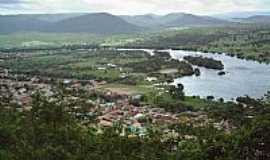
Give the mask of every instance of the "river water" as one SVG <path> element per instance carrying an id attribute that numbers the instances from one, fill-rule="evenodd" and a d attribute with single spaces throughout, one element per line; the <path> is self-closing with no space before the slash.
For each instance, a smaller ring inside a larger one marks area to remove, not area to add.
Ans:
<path id="1" fill-rule="evenodd" d="M 192 51 L 174 50 L 162 50 L 170 52 L 171 57 L 175 59 L 183 60 L 183 56 L 199 56 L 211 58 L 222 61 L 224 65 L 224 71 L 227 73 L 223 76 L 218 75 L 219 70 L 207 69 L 203 67 L 192 66 L 200 69 L 202 75 L 198 76 L 189 76 L 175 79 L 173 84 L 178 84 L 180 83 L 184 85 L 184 91 L 187 96 L 198 96 L 202 97 L 213 96 L 217 99 L 218 98 L 222 98 L 225 100 L 235 100 L 235 98 L 242 96 L 249 96 L 255 98 L 259 98 L 263 97 L 265 93 L 270 90 L 270 65 L 254 61 L 250 61 L 228 56 L 225 54 L 205 53 Z M 147 52 L 152 55 L 154 50 L 146 49 L 139 49 Z M 139 50 L 137 49 L 121 49 L 124 50 Z"/>
<path id="2" fill-rule="evenodd" d="M 231 57 L 224 54 L 219 54 L 207 53 L 188 51 L 172 50 L 168 50 L 173 58 L 182 60 L 184 56 L 201 56 L 211 58 L 213 58 L 217 60 L 221 60 L 225 67 L 224 71 L 227 73 L 223 76 L 218 76 L 218 70 L 207 69 L 202 67 L 199 67 L 201 71 L 201 75 L 197 77 L 193 76 L 174 79 L 174 83 L 176 84 L 180 83 L 184 85 L 186 95 L 193 96 L 193 95 L 202 97 L 213 96 L 217 98 L 223 98 L 226 100 L 231 100 L 237 97 L 247 95 L 254 98 L 261 98 L 268 91 L 270 91 L 270 65 L 264 64 L 260 64 L 259 62 L 243 60 L 235 57 Z"/>

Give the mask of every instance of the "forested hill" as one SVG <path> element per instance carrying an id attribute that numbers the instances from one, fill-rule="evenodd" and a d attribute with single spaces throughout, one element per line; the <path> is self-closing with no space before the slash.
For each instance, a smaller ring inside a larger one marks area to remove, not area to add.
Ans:
<path id="1" fill-rule="evenodd" d="M 234 18 L 232 21 L 228 20 L 221 19 L 209 16 L 203 16 L 184 13 L 172 13 L 165 15 L 160 15 L 150 14 L 129 16 L 129 15 L 118 16 L 107 13 L 70 13 L 68 14 L 38 14 L 16 15 L 4 15 L 0 16 L 0 34 L 5 34 L 21 32 L 41 32 L 64 33 L 80 33 L 103 34 L 113 34 L 132 33 L 152 30 L 155 29 L 161 29 L 183 27 L 207 27 L 226 26 L 234 24 L 245 23 L 257 23 L 261 24 L 270 23 L 269 19 L 270 16 L 262 15 L 258 15 L 247 18 L 240 19 L 236 23 Z"/>
<path id="2" fill-rule="evenodd" d="M 92 33 L 103 34 L 126 33 L 130 33 L 142 30 L 142 28 L 138 27 L 127 22 L 116 16 L 106 13 L 96 13 L 94 14 L 90 14 L 84 15 L 77 17 L 75 17 L 61 21 L 58 22 L 51 25 L 48 31 L 55 32 L 66 32 L 71 33 L 76 32 L 74 33 L 83 32 Z"/>
<path id="3" fill-rule="evenodd" d="M 270 15 L 255 15 L 257 16 L 253 16 L 246 18 L 241 19 L 243 22 L 254 23 L 266 24 L 270 24 Z"/>
<path id="4" fill-rule="evenodd" d="M 78 13 L 74 14 L 40 14 L 18 15 L 10 15 L 0 16 L 0 34 L 5 34 L 19 32 L 41 32 L 64 33 L 81 33 L 104 34 L 113 34 L 130 33 L 139 32 L 156 28 L 182 27 L 205 26 L 209 26 L 226 25 L 230 24 L 230 22 L 223 20 L 206 16 L 199 16 L 190 14 L 182 13 L 173 13 L 165 15 L 164 16 L 151 14 L 132 16 L 118 16 L 107 13 Z"/>
<path id="5" fill-rule="evenodd" d="M 170 27 L 178 27 L 197 26 L 213 26 L 230 24 L 230 22 L 228 21 L 215 18 L 207 16 L 200 16 L 191 14 L 181 13 L 170 13 L 172 14 L 162 15 L 148 14 L 144 15 L 130 16 L 120 16 L 128 22 L 139 26 L 148 27 L 159 27 L 163 28 Z"/>
<path id="6" fill-rule="evenodd" d="M 23 32 L 50 32 L 82 33 L 105 34 L 110 34 L 131 33 L 136 32 L 142 30 L 142 28 L 129 23 L 118 17 L 107 13 L 93 13 L 95 14 L 71 15 L 22 15 L 0 16 L 0 33 L 4 34 L 8 33 Z"/>

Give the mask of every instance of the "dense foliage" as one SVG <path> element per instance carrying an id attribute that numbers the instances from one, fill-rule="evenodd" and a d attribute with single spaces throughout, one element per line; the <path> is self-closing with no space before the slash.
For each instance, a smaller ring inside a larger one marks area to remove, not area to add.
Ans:
<path id="1" fill-rule="evenodd" d="M 242 58 L 251 59 L 269 63 L 269 40 L 270 34 L 269 29 L 269 25 L 265 24 L 240 24 L 238 25 L 234 25 L 223 27 L 204 27 L 198 28 L 194 27 L 190 28 L 168 29 L 160 31 L 126 35 L 102 36 L 98 36 L 90 34 L 67 34 L 29 33 L 25 34 L 21 33 L 10 35 L 0 35 L 0 45 L 1 43 L 0 51 L 4 52 L 25 51 L 36 49 L 47 49 L 76 48 L 122 47 L 131 48 L 171 49 L 197 50 L 205 52 L 210 52 L 225 53 Z"/>
<path id="2" fill-rule="evenodd" d="M 216 69 L 220 70 L 224 69 L 224 66 L 221 61 L 215 60 L 211 58 L 195 57 L 189 56 L 185 56 L 184 59 L 188 61 L 190 63 L 197 66 L 204 67 L 210 69 Z"/>
<path id="3" fill-rule="evenodd" d="M 260 61 L 265 62 L 269 62 L 269 34 L 269 25 L 253 25 L 239 25 L 222 27 L 212 28 L 194 28 L 174 30 L 165 31 L 158 34 L 153 34 L 146 37 L 136 43 L 128 43 L 123 45 L 127 47 L 142 48 L 157 48 L 166 49 L 170 48 L 175 49 L 192 50 L 205 52 L 224 53 L 241 58 L 251 59 Z"/>
<path id="4" fill-rule="evenodd" d="M 20 113 L 13 109 L 1 106 L 1 116 L 0 120 L 1 124 L 0 129 L 0 142 L 1 140 L 0 155 L 1 159 L 25 159 L 29 160 L 34 159 L 46 160 L 61 159 L 69 160 L 80 159 L 95 159 L 99 160 L 124 159 L 166 159 L 168 155 L 165 148 L 158 139 L 143 139 L 136 138 L 120 137 L 117 133 L 118 128 L 113 128 L 105 130 L 103 134 L 97 134 L 94 128 L 83 126 L 72 115 L 67 112 L 68 108 L 64 106 L 61 100 L 53 102 L 50 102 L 38 95 L 35 96 L 32 110 L 28 112 Z"/>
<path id="5" fill-rule="evenodd" d="M 49 101 L 37 93 L 32 104 L 32 110 L 24 112 L 18 112 L 13 107 L 1 106 L 0 111 L 0 140 L 1 144 L 0 149 L 0 157 L 3 159 L 51 160 L 57 159 L 74 160 L 88 159 L 107 160 L 121 159 L 126 160 L 158 160 L 162 159 L 195 160 L 205 159 L 222 160 L 231 160 L 235 159 L 244 160 L 252 159 L 256 160 L 269 159 L 270 154 L 269 149 L 270 145 L 269 132 L 270 119 L 269 118 L 269 103 L 257 101 L 256 111 L 252 112 L 247 109 L 242 110 L 243 113 L 233 115 L 239 118 L 246 117 L 240 114 L 252 113 L 255 118 L 245 122 L 237 129 L 230 133 L 216 129 L 211 126 L 196 126 L 185 124 L 174 125 L 170 127 L 184 137 L 176 139 L 172 138 L 165 140 L 158 131 L 151 131 L 148 138 L 129 137 L 125 136 L 119 136 L 118 131 L 122 129 L 118 127 L 105 129 L 102 133 L 98 133 L 95 128 L 81 124 L 79 119 L 76 119 L 70 112 L 69 107 L 64 105 L 60 94 L 57 101 Z M 216 108 L 223 116 L 233 121 L 237 121 L 230 118 L 232 109 L 237 110 L 227 105 L 227 108 Z M 183 135 L 190 135 L 189 139 Z M 260 114 L 263 109 L 264 113 Z"/>

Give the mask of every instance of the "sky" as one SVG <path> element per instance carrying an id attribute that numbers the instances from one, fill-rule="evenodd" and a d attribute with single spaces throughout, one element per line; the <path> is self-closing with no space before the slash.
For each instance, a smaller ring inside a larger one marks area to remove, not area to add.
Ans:
<path id="1" fill-rule="evenodd" d="M 175 12 L 183 12 L 195 14 L 206 15 L 223 13 L 230 12 L 253 11 L 270 11 L 270 0 L 0 0 L 0 14 L 14 14 L 37 13 L 56 13 L 79 12 L 107 12 L 118 15 L 131 15 L 152 13 L 159 14 L 165 14 Z"/>

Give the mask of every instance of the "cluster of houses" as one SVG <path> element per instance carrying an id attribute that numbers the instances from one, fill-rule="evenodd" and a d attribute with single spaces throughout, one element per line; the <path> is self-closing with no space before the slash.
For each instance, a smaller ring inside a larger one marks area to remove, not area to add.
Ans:
<path id="1" fill-rule="evenodd" d="M 84 99 L 85 102 L 90 102 L 95 107 L 88 110 L 86 115 L 76 111 L 76 115 L 80 116 L 91 117 L 95 117 L 97 124 L 97 126 L 101 128 L 106 127 L 112 127 L 116 124 L 121 123 L 125 129 L 129 131 L 134 134 L 137 134 L 143 137 L 146 133 L 147 124 L 155 124 L 159 125 L 177 123 L 178 119 L 176 114 L 170 113 L 161 108 L 155 108 L 148 106 L 137 106 L 131 103 L 131 99 L 140 99 L 142 95 L 136 95 L 132 96 L 116 93 L 109 91 L 100 91 L 98 99 L 92 100 Z M 25 78 L 24 80 L 16 80 L 16 77 L 8 77 L 2 73 L 0 80 L 0 95 L 1 103 L 5 102 L 11 104 L 16 104 L 21 111 L 31 109 L 32 95 L 37 91 L 42 92 L 44 96 L 51 97 L 55 94 L 53 85 L 52 80 L 44 78 L 36 77 Z M 105 82 L 88 81 L 72 80 L 64 79 L 66 80 L 61 80 L 63 85 L 67 91 L 71 91 L 73 93 L 83 89 L 85 91 L 96 92 L 96 87 L 101 84 L 104 84 Z M 83 98 L 74 94 L 71 96 L 67 96 L 66 101 L 71 103 Z M 83 106 L 74 106 L 74 110 L 75 109 L 79 108 Z"/>
<path id="2" fill-rule="evenodd" d="M 101 115 L 97 117 L 98 123 L 99 126 L 104 127 L 112 127 L 116 124 L 121 123 L 125 129 L 126 129 L 132 133 L 140 136 L 144 136 L 146 133 L 146 129 L 149 124 L 154 125 L 166 125 L 170 124 L 177 123 L 179 119 L 178 119 L 176 114 L 170 113 L 161 108 L 155 108 L 148 106 L 136 106 L 132 104 L 131 105 L 129 100 L 130 98 L 129 96 L 128 98 L 120 100 L 116 102 L 112 102 L 100 105 L 99 109 L 101 113 Z"/>
<path id="3" fill-rule="evenodd" d="M 71 95 L 64 98 L 70 105 L 79 100 L 83 101 L 80 106 L 74 105 L 72 110 L 78 110 L 73 114 L 86 120 L 89 118 L 94 118 L 95 125 L 100 128 L 112 127 L 119 124 L 123 127 L 123 134 L 127 134 L 124 132 L 129 132 L 128 135 L 132 135 L 143 136 L 147 135 L 147 129 L 150 126 L 167 126 L 171 124 L 189 123 L 195 125 L 202 126 L 211 123 L 210 120 L 206 114 L 198 112 L 173 113 L 165 111 L 165 109 L 151 106 L 144 104 L 133 103 L 136 102 L 140 102 L 143 96 L 139 94 L 135 95 L 127 95 L 106 90 L 98 91 L 99 86 L 104 84 L 107 82 L 101 81 L 101 82 L 93 80 L 86 80 L 58 79 L 57 83 L 61 82 L 61 83 L 65 90 L 70 91 Z M 0 103 L 16 104 L 17 106 L 21 106 L 20 110 L 31 110 L 32 95 L 37 91 L 41 91 L 45 97 L 51 97 L 56 94 L 54 88 L 55 81 L 49 78 L 33 77 L 29 77 L 25 75 L 19 75 L 22 77 L 18 81 L 18 75 L 10 75 L 5 71 L 0 72 Z M 96 95 L 95 99 L 91 99 L 91 97 L 85 97 L 80 95 L 81 89 L 83 92 L 94 93 L 89 95 Z M 215 123 L 216 128 L 224 128 L 224 126 L 228 128 L 228 122 Z M 79 110 L 89 103 L 92 107 L 83 113 Z"/>
<path id="4" fill-rule="evenodd" d="M 27 78 L 27 76 L 22 75 L 18 76 L 14 76 L 8 75 L 7 77 L 6 73 L 0 73 L 0 98 L 1 102 L 0 103 L 4 103 L 17 105 L 18 107 L 22 107 L 17 109 L 26 110 L 27 110 L 31 109 L 30 105 L 32 101 L 32 96 L 37 90 L 41 91 L 44 95 L 49 97 L 49 96 L 53 95 L 51 85 L 45 83 L 41 83 L 39 79 L 35 78 Z"/>

